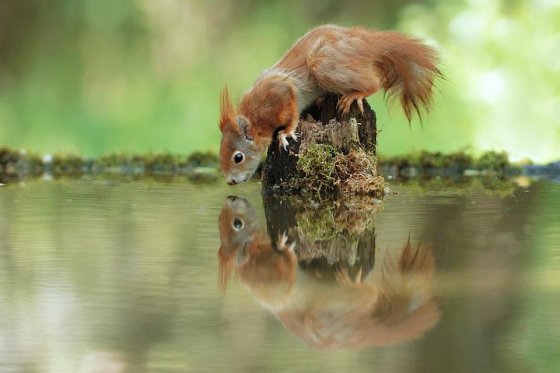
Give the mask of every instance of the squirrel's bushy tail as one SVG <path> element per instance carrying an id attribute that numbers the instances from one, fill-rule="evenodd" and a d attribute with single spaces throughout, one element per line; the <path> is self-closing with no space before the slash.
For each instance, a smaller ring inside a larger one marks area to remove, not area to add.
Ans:
<path id="1" fill-rule="evenodd" d="M 394 32 L 372 32 L 370 41 L 381 47 L 381 52 L 375 56 L 375 63 L 380 72 L 380 83 L 388 98 L 399 97 L 405 114 L 410 122 L 414 110 L 421 117 L 420 108 L 429 109 L 435 77 L 443 77 L 437 66 L 438 54 L 433 48 L 416 39 Z"/>

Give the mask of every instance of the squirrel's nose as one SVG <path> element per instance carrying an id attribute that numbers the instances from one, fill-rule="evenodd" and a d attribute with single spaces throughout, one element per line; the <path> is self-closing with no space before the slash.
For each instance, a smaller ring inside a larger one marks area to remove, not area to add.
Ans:
<path id="1" fill-rule="evenodd" d="M 233 185 L 237 184 L 236 180 L 232 179 L 228 179 L 230 180 L 227 180 L 227 184 L 232 185 Z"/>

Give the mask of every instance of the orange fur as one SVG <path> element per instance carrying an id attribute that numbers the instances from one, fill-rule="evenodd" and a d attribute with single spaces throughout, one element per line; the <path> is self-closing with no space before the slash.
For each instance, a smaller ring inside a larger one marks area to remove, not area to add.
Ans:
<path id="1" fill-rule="evenodd" d="M 279 133 L 280 145 L 286 146 L 288 137 L 296 138 L 295 132 L 301 112 L 314 101 L 328 93 L 340 94 L 339 109 L 347 113 L 355 100 L 361 108 L 362 99 L 383 89 L 389 98 L 398 97 L 406 117 L 410 121 L 414 111 L 420 116 L 422 108 L 428 110 L 431 102 L 434 79 L 442 75 L 437 67 L 438 57 L 434 49 L 418 40 L 396 32 L 380 32 L 361 27 L 348 28 L 332 25 L 324 25 L 311 30 L 298 40 L 276 64 L 262 73 L 251 89 L 244 94 L 236 110 L 232 107 L 226 89 L 222 95 L 220 127 L 222 134 L 222 147 L 227 150 L 220 151 L 220 163 L 226 180 L 231 184 L 247 181 L 257 168 L 256 162 L 233 162 L 232 155 L 239 151 L 253 159 L 261 154 L 271 144 L 275 129 L 283 127 Z M 248 122 L 248 132 L 240 134 L 235 122 L 239 116 Z"/>
<path id="2" fill-rule="evenodd" d="M 229 94 L 227 87 L 224 87 L 221 94 L 220 107 L 220 118 L 219 127 L 222 132 L 225 129 L 226 125 L 233 123 L 235 118 L 235 113 Z"/>

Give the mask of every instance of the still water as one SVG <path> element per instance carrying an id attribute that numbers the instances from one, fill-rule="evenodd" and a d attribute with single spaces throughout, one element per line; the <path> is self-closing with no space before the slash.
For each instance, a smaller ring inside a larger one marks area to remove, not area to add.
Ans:
<path id="1" fill-rule="evenodd" d="M 259 183 L 230 187 L 226 185 L 199 185 L 183 182 L 80 180 L 41 180 L 0 186 L 0 372 L 459 372 L 535 372 L 560 371 L 560 185 L 541 181 L 498 190 L 477 185 L 463 188 L 434 188 L 392 183 L 399 195 L 367 206 L 294 207 L 262 196 Z"/>

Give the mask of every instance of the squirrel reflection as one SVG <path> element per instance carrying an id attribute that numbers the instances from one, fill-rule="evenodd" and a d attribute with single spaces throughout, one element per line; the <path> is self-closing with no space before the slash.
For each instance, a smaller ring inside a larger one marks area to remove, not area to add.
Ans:
<path id="1" fill-rule="evenodd" d="M 430 248 L 422 243 L 412 244 L 410 239 L 399 249 L 376 249 L 374 269 L 366 274 L 359 272 L 355 276 L 345 266 L 332 266 L 325 270 L 332 272 L 319 274 L 298 264 L 296 242 L 289 243 L 285 233 L 272 240 L 259 222 L 256 214 L 246 199 L 230 196 L 226 200 L 219 217 L 219 224 L 221 245 L 218 252 L 220 285 L 224 290 L 232 274 L 236 273 L 241 282 L 247 287 L 260 303 L 278 318 L 284 326 L 310 346 L 323 349 L 360 348 L 371 346 L 386 346 L 417 338 L 437 324 L 440 315 L 433 301 L 432 280 L 434 261 Z"/>
<path id="2" fill-rule="evenodd" d="M 225 289 L 230 276 L 235 271 L 242 282 L 248 285 L 253 293 L 262 301 L 265 306 L 273 308 L 281 307 L 290 302 L 289 297 L 296 278 L 297 257 L 294 252 L 294 244 L 288 245 L 286 241 L 286 236 L 280 237 L 274 249 L 268 235 L 259 222 L 256 214 L 246 199 L 230 196 L 226 200 L 219 217 L 220 235 L 221 244 L 218 254 L 220 264 L 219 275 L 220 286 Z"/>

